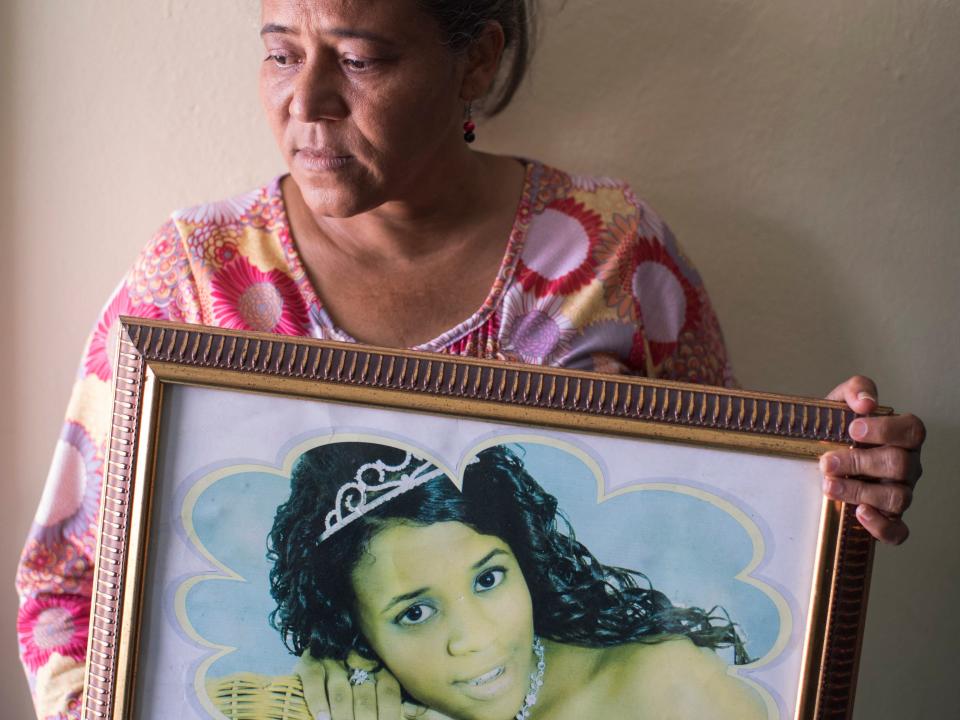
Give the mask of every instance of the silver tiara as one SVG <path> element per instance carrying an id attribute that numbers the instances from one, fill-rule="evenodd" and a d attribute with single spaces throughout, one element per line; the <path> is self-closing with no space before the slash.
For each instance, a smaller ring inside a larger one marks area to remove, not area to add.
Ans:
<path id="1" fill-rule="evenodd" d="M 338 490 L 334 508 L 325 517 L 325 529 L 318 542 L 322 542 L 350 523 L 393 498 L 433 479 L 445 475 L 443 471 L 435 467 L 431 470 L 432 462 L 425 461 L 413 468 L 411 472 L 404 473 L 407 468 L 420 460 L 407 451 L 403 462 L 395 466 L 388 465 L 381 460 L 366 464 L 359 468 L 353 481 L 345 484 Z M 387 474 L 402 473 L 398 479 L 387 481 Z M 375 474 L 371 478 L 365 479 L 365 474 Z"/>

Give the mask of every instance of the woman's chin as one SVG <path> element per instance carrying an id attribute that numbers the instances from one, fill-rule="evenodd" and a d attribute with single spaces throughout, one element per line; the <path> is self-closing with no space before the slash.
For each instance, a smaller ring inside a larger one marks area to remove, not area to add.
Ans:
<path id="1" fill-rule="evenodd" d="M 338 177 L 316 176 L 311 173 L 305 173 L 295 168 L 291 168 L 291 175 L 307 208 L 316 219 L 320 217 L 342 219 L 352 217 L 371 210 L 382 204 L 382 200 L 377 197 L 369 180 L 364 181 L 359 169 L 354 167 L 337 173 Z"/>
<path id="2" fill-rule="evenodd" d="M 450 708 L 449 716 L 468 720 L 501 720 L 514 717 L 522 705 L 529 688 L 528 677 L 512 664 L 506 664 L 493 667 L 472 678 L 455 682 L 453 686 L 458 696 L 455 708 Z"/>

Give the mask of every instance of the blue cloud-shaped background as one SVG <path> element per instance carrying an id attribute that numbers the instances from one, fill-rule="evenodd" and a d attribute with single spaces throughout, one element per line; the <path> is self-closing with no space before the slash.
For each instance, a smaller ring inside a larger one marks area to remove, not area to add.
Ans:
<path id="1" fill-rule="evenodd" d="M 731 514 L 707 500 L 684 493 L 638 487 L 639 491 L 620 493 L 598 504 L 598 480 L 589 466 L 573 454 L 548 444 L 526 443 L 511 446 L 522 453 L 528 472 L 558 499 L 560 507 L 571 522 L 578 538 L 604 563 L 641 571 L 676 604 L 706 608 L 723 607 L 740 626 L 752 658 L 763 657 L 774 645 L 782 622 L 771 598 L 756 587 L 735 578 L 750 562 L 755 552 L 751 534 Z M 271 675 L 288 675 L 295 662 L 266 618 L 274 606 L 269 593 L 266 541 L 276 507 L 287 499 L 289 480 L 265 469 L 261 471 L 243 470 L 220 478 L 199 495 L 191 514 L 197 540 L 224 565 L 244 579 L 198 582 L 186 595 L 186 615 L 196 631 L 210 643 L 237 649 L 214 662 L 206 674 L 214 678 L 242 671 Z M 641 484 L 662 483 L 689 487 L 682 479 L 639 477 L 622 479 Z"/>

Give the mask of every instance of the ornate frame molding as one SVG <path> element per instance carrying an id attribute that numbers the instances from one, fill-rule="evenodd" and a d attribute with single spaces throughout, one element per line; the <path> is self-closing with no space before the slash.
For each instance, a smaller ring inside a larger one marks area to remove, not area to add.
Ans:
<path id="1" fill-rule="evenodd" d="M 130 318 L 122 318 L 117 354 L 113 415 L 103 487 L 82 718 L 131 718 L 142 579 L 157 422 L 165 383 L 182 383 L 409 409 L 608 434 L 649 437 L 813 459 L 833 445 L 853 445 L 846 430 L 856 414 L 839 402 L 453 357 Z M 874 543 L 855 519 L 854 508 L 825 500 L 816 566 L 821 590 L 812 593 L 797 719 L 821 720 L 851 717 Z"/>

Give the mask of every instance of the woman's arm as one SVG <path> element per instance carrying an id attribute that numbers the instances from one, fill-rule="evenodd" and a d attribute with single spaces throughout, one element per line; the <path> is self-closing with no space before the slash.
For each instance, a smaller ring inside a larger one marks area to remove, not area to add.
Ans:
<path id="1" fill-rule="evenodd" d="M 175 225 L 166 223 L 143 252 L 134 267 L 106 304 L 87 342 L 39 507 L 22 553 L 16 580 L 20 601 L 17 623 L 20 655 L 30 683 L 38 718 L 79 719 L 93 576 L 99 502 L 112 409 L 113 368 L 118 316 L 125 315 L 199 322 L 199 311 L 187 261 Z"/>

